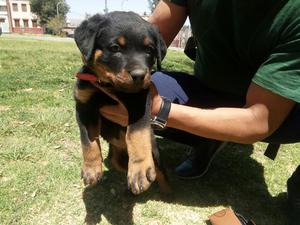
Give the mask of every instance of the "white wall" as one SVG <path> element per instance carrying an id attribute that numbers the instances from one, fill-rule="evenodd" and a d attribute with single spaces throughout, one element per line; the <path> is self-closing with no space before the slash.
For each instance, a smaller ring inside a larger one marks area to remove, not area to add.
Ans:
<path id="1" fill-rule="evenodd" d="M 37 19 L 37 17 L 32 13 L 31 12 L 29 1 L 30 0 L 11 0 L 10 3 L 11 11 L 12 13 L 13 27 L 15 27 L 15 23 L 14 19 L 19 19 L 20 23 L 20 27 L 24 27 L 23 19 L 28 20 L 28 24 L 31 29 L 32 25 L 32 21 L 33 19 Z M 22 9 L 22 4 L 26 4 L 27 10 L 27 12 L 23 12 Z M 13 5 L 14 3 L 18 5 L 18 11 L 13 11 Z"/>

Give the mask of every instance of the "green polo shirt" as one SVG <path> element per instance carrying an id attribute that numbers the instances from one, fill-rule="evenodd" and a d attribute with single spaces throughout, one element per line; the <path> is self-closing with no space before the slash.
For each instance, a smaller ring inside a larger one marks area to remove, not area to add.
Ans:
<path id="1" fill-rule="evenodd" d="M 183 6 L 187 6 L 189 11 L 189 17 L 197 47 L 197 54 L 194 71 L 201 81 L 208 86 L 214 89 L 245 96 L 251 81 L 275 93 L 300 103 L 300 0 L 188 0 L 168 0 L 174 3 Z"/>

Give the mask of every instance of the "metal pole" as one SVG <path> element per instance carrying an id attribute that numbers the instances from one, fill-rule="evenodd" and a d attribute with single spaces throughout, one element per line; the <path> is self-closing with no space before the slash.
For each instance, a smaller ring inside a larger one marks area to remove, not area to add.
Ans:
<path id="1" fill-rule="evenodd" d="M 57 17 L 59 17 L 59 7 L 58 9 L 59 4 L 64 3 L 62 2 L 58 2 L 56 6 L 57 13 Z"/>
<path id="2" fill-rule="evenodd" d="M 121 9 L 124 10 L 123 8 L 125 1 L 128 1 L 126 0 L 122 0 L 121 5 Z"/>
<path id="3" fill-rule="evenodd" d="M 108 12 L 107 4 L 107 0 L 105 0 L 105 8 L 104 11 L 106 15 Z"/>

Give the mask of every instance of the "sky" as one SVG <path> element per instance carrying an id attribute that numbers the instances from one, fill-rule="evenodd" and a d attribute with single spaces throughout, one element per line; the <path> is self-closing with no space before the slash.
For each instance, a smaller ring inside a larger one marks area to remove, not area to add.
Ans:
<path id="1" fill-rule="evenodd" d="M 66 1 L 70 7 L 70 11 L 67 15 L 68 20 L 69 19 L 84 19 L 86 14 L 88 14 L 92 15 L 96 13 L 104 13 L 105 4 L 105 0 L 66 0 Z M 122 11 L 133 11 L 137 13 L 142 14 L 145 12 L 149 13 L 150 12 L 148 4 L 148 0 L 107 0 L 107 7 L 109 11 L 121 10 Z"/>

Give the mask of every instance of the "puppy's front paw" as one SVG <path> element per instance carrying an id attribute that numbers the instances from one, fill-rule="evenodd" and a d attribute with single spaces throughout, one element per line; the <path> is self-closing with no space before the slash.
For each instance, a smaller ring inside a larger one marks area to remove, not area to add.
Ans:
<path id="1" fill-rule="evenodd" d="M 129 162 L 128 169 L 128 173 L 127 177 L 128 183 L 128 189 L 130 189 L 131 190 L 133 194 L 139 194 L 148 189 L 150 185 L 156 178 L 155 166 L 152 160 L 149 160 L 149 162 L 147 161 L 133 162 Z"/>
<path id="2" fill-rule="evenodd" d="M 92 186 L 96 184 L 101 178 L 103 174 L 102 169 L 102 165 L 100 161 L 98 162 L 84 162 L 82 169 L 81 175 L 85 185 Z"/>

